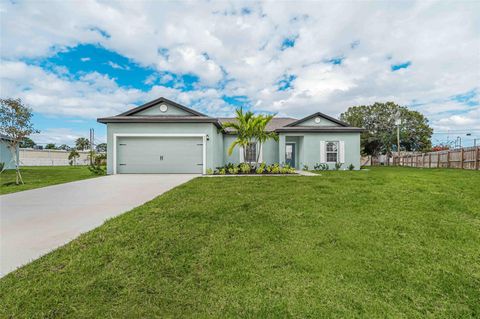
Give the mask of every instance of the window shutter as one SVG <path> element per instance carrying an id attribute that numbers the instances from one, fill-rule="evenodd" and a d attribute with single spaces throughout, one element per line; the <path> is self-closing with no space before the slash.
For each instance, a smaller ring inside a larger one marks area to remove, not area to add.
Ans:
<path id="1" fill-rule="evenodd" d="M 325 141 L 320 141 L 320 163 L 326 163 L 326 145 Z"/>
<path id="2" fill-rule="evenodd" d="M 340 163 L 345 163 L 345 143 L 344 141 L 340 141 L 339 144 L 339 153 Z"/>

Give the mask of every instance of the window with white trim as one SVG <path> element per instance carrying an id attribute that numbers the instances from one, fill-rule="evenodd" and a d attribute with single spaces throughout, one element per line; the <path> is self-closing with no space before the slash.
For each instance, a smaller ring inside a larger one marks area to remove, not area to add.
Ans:
<path id="1" fill-rule="evenodd" d="M 327 162 L 335 163 L 338 162 L 338 142 L 335 142 L 331 141 L 326 143 L 326 158 Z"/>
<path id="2" fill-rule="evenodd" d="M 246 150 L 245 154 L 246 158 L 245 157 L 244 161 L 249 163 L 256 162 L 257 154 L 257 150 L 256 143 L 250 143 L 246 146 Z"/>

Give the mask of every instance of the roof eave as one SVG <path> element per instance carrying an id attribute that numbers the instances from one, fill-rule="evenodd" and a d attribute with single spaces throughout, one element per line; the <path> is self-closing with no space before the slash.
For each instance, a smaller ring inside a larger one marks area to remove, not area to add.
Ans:
<path id="1" fill-rule="evenodd" d="M 316 129 L 308 128 L 301 128 L 293 130 L 291 129 L 284 128 L 280 128 L 275 130 L 276 133 L 361 133 L 365 131 L 365 129 L 352 127 L 343 127 L 338 129 L 324 128 L 314 128 Z"/>
<path id="2" fill-rule="evenodd" d="M 151 118 L 137 118 L 133 117 L 125 118 L 112 117 L 102 118 L 98 118 L 97 122 L 105 124 L 112 123 L 212 123 L 217 127 L 221 129 L 222 128 L 220 124 L 217 119 L 209 117 L 203 118 L 184 118 L 186 119 L 178 118 L 173 118 L 163 117 L 161 118 L 152 116 Z"/>

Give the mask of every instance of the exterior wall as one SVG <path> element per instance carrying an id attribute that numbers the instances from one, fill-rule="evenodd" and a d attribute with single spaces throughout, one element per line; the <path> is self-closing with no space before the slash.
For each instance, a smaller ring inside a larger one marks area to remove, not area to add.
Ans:
<path id="1" fill-rule="evenodd" d="M 113 174 L 113 134 L 117 133 L 164 134 L 206 134 L 209 136 L 206 147 L 206 169 L 214 169 L 227 163 L 239 164 L 240 160 L 239 147 L 235 147 L 230 157 L 227 152 L 229 147 L 236 137 L 235 135 L 223 134 L 211 123 L 108 123 L 107 128 L 107 170 L 108 174 Z M 285 163 L 285 141 L 296 141 L 296 156 L 297 168 L 302 169 L 305 164 L 312 170 L 314 165 L 320 162 L 320 141 L 344 141 L 345 145 L 345 162 L 341 169 L 346 169 L 348 165 L 353 164 L 356 170 L 360 168 L 360 133 L 280 133 L 278 142 L 271 140 L 267 141 L 263 147 L 263 162 L 268 164 L 277 163 Z M 335 164 L 328 164 L 333 168 Z"/>
<path id="2" fill-rule="evenodd" d="M 25 148 L 27 149 L 20 149 L 19 153 L 21 165 L 28 166 L 68 166 L 69 162 L 68 157 L 70 153 L 69 151 L 61 150 L 49 150 L 45 149 L 43 150 L 31 149 Z M 79 157 L 76 161 L 76 165 L 89 165 L 89 151 L 78 151 Z"/>
<path id="3" fill-rule="evenodd" d="M 297 126 L 339 126 L 338 124 L 322 117 L 319 118 L 321 119 L 320 123 L 315 123 L 315 117 L 314 117 L 296 125 Z"/>
<path id="4" fill-rule="evenodd" d="M 150 107 L 135 114 L 135 116 L 160 116 L 158 115 L 167 116 L 192 116 L 192 114 L 186 111 L 166 103 L 160 103 L 158 104 Z M 160 110 L 160 106 L 165 104 L 168 108 L 166 112 L 161 112 Z"/>
<path id="5" fill-rule="evenodd" d="M 12 159 L 12 153 L 9 147 L 7 142 L 1 139 L 0 140 L 0 162 L 3 162 L 5 165 L 5 169 L 13 169 L 15 168 L 15 164 Z M 18 147 L 17 149 L 17 157 L 18 155 Z"/>
<path id="6" fill-rule="evenodd" d="M 228 150 L 231 144 L 232 144 L 236 137 L 236 135 L 229 134 L 225 134 L 223 137 L 223 149 L 224 147 L 223 156 L 223 163 L 226 164 L 228 163 L 239 164 L 240 160 L 239 148 L 237 147 L 234 148 L 232 154 L 228 156 Z"/>
<path id="7" fill-rule="evenodd" d="M 313 169 L 314 165 L 320 162 L 320 141 L 344 141 L 345 145 L 345 162 L 341 169 L 346 169 L 350 164 L 354 165 L 356 170 L 360 169 L 360 133 L 304 133 L 300 134 L 296 133 L 281 133 L 280 136 L 279 148 L 280 158 L 279 163 L 285 163 L 285 142 L 288 136 L 289 140 L 293 136 L 303 136 L 299 140 L 303 140 L 299 149 L 299 157 L 301 160 L 299 163 L 299 168 L 303 168 L 303 165 L 307 165 L 309 169 Z M 334 168 L 334 164 L 329 164 L 330 168 Z"/>
<path id="8" fill-rule="evenodd" d="M 229 134 L 225 134 L 223 138 L 223 165 L 228 163 L 239 164 L 240 162 L 240 157 L 239 148 L 235 147 L 233 151 L 231 156 L 228 155 L 228 149 L 233 142 L 236 138 L 236 135 Z M 268 140 L 262 147 L 262 162 L 269 164 L 278 163 L 278 142 L 272 140 Z"/>
<path id="9" fill-rule="evenodd" d="M 270 139 L 263 146 L 263 159 L 262 157 L 263 162 L 269 165 L 274 163 L 278 163 L 279 154 L 278 153 L 278 142 Z"/>
<path id="10" fill-rule="evenodd" d="M 219 167 L 224 165 L 224 136 L 222 132 L 214 126 L 215 131 L 216 129 L 216 134 L 212 134 L 210 137 L 211 140 L 214 139 L 212 142 L 215 146 L 214 153 L 214 160 L 212 169 Z"/>
<path id="11" fill-rule="evenodd" d="M 113 174 L 113 135 L 121 133 L 128 134 L 194 134 L 207 134 L 209 137 L 206 147 L 206 169 L 214 169 L 217 162 L 219 161 L 214 158 L 219 152 L 219 147 L 216 143 L 221 143 L 216 127 L 210 123 L 109 123 L 107 126 L 107 174 Z"/>

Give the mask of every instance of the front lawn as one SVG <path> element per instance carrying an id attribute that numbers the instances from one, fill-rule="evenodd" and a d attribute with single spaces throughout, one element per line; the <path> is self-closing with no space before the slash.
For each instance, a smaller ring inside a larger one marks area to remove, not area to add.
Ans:
<path id="1" fill-rule="evenodd" d="M 406 168 L 376 168 L 369 171 L 322 172 L 322 176 L 218 178 L 198 178 L 108 222 L 48 255 L 0 279 L 0 317 L 25 318 L 47 317 L 104 318 L 198 317 L 203 318 L 311 318 L 330 317 L 455 318 L 480 316 L 480 172 Z"/>
<path id="2" fill-rule="evenodd" d="M 78 166 L 74 167 L 68 166 L 39 166 L 35 167 L 21 167 L 21 173 L 25 184 L 21 185 L 15 185 L 15 170 L 7 170 L 0 174 L 0 195 L 37 188 L 85 179 L 95 177 L 97 176 L 90 172 L 86 166 Z"/>

